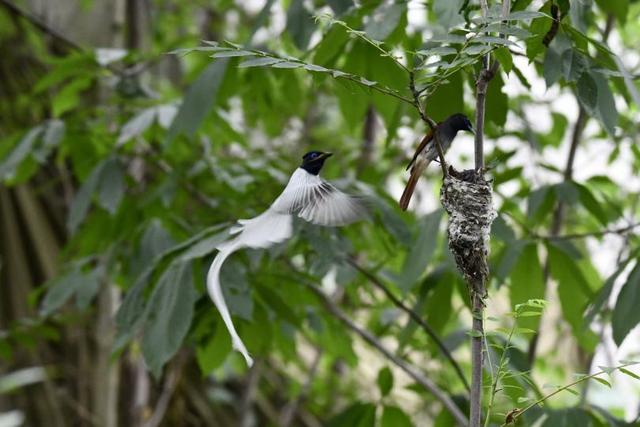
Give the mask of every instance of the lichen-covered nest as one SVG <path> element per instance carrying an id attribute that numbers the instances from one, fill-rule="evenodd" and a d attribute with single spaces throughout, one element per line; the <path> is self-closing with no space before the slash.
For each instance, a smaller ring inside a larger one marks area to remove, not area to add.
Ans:
<path id="1" fill-rule="evenodd" d="M 489 236 L 491 225 L 496 216 L 492 203 L 492 194 L 490 182 L 486 181 L 483 175 L 472 170 L 458 172 L 450 167 L 449 174 L 445 177 L 441 191 L 441 203 L 449 215 L 448 228 L 448 237 L 449 247 L 455 257 L 456 263 L 470 287 L 470 292 L 486 296 L 485 284 L 489 273 L 487 261 Z"/>

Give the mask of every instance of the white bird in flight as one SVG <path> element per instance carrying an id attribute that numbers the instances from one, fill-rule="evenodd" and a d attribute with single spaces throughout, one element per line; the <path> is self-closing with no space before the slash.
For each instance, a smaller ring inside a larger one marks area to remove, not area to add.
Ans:
<path id="1" fill-rule="evenodd" d="M 219 278 L 222 264 L 232 253 L 244 247 L 255 248 L 266 248 L 290 238 L 292 234 L 292 221 L 294 215 L 314 224 L 325 226 L 342 226 L 355 221 L 365 216 L 366 211 L 358 199 L 344 193 L 318 176 L 325 160 L 333 153 L 311 151 L 304 155 L 302 165 L 295 170 L 284 190 L 267 210 L 255 218 L 238 220 L 238 225 L 231 228 L 230 233 L 235 236 L 217 246 L 219 252 L 212 262 L 207 275 L 207 290 L 219 312 L 231 336 L 233 348 L 241 353 L 250 367 L 254 363 L 243 342 L 236 331 L 222 292 Z"/>

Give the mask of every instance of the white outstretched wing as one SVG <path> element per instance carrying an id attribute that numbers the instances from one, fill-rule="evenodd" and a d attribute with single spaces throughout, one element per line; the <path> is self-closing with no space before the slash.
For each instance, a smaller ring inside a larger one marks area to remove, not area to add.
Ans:
<path id="1" fill-rule="evenodd" d="M 281 195 L 269 209 L 277 212 L 294 214 L 311 223 L 326 226 L 339 226 L 348 224 L 362 218 L 366 215 L 366 210 L 359 200 L 346 194 L 316 175 L 312 175 L 299 168 L 292 176 L 287 186 Z"/>
<path id="2" fill-rule="evenodd" d="M 302 169 L 298 169 L 293 174 L 286 188 L 267 211 L 254 218 L 238 221 L 238 225 L 232 228 L 230 232 L 235 236 L 218 246 L 219 252 L 213 261 L 207 275 L 207 289 L 223 320 L 231 336 L 233 348 L 241 353 L 250 367 L 254 362 L 235 328 L 221 288 L 220 279 L 220 271 L 225 259 L 241 247 L 265 248 L 288 239 L 292 234 L 292 215 L 296 215 L 312 223 L 327 226 L 335 226 L 347 224 L 363 217 L 367 213 L 358 200 L 342 192 L 317 176 L 308 173 Z"/>

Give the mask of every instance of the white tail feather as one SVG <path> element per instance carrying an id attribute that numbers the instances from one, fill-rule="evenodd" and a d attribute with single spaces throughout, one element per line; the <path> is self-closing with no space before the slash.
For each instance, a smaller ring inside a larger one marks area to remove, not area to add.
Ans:
<path id="1" fill-rule="evenodd" d="M 249 354 L 243 342 L 236 331 L 229 312 L 221 287 L 219 278 L 222 265 L 226 258 L 237 249 L 237 245 L 230 245 L 219 251 L 210 266 L 207 276 L 207 289 L 209 294 L 220 314 L 231 336 L 233 349 L 239 351 L 245 359 L 248 366 L 252 366 L 253 360 Z"/>

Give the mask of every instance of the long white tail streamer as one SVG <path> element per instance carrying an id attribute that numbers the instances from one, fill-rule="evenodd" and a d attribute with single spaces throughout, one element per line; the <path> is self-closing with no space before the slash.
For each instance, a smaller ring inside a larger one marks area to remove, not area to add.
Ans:
<path id="1" fill-rule="evenodd" d="M 232 321 L 229 310 L 225 301 L 222 291 L 219 278 L 222 265 L 225 260 L 236 249 L 235 245 L 231 247 L 226 247 L 217 254 L 210 266 L 207 276 L 207 289 L 209 294 L 220 314 L 231 336 L 233 349 L 239 351 L 245 359 L 249 367 L 253 365 L 253 360 L 249 354 L 243 342 L 237 332 Z"/>

